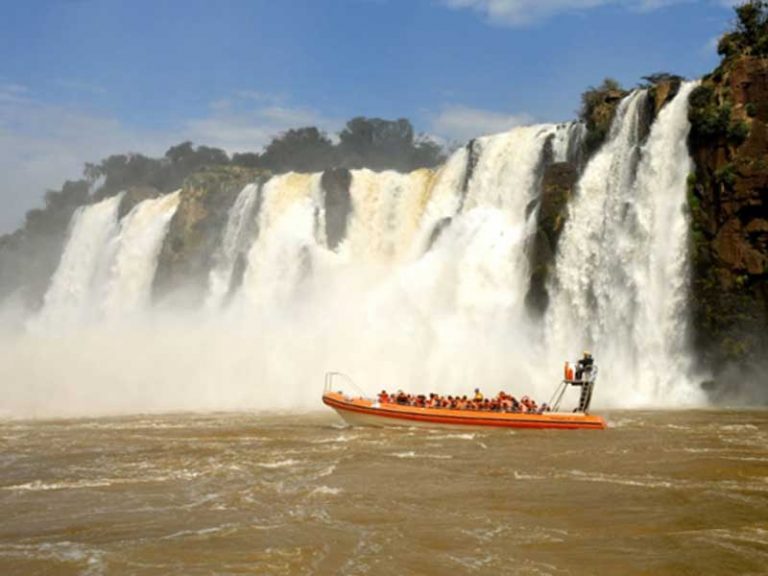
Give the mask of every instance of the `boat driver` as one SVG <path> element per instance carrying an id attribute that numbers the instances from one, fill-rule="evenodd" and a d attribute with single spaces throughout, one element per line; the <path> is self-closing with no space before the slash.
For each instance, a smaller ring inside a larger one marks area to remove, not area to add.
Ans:
<path id="1" fill-rule="evenodd" d="M 577 381 L 583 380 L 585 376 L 592 371 L 594 364 L 594 359 L 589 351 L 584 351 L 583 357 L 577 362 L 577 365 L 575 375 Z"/>

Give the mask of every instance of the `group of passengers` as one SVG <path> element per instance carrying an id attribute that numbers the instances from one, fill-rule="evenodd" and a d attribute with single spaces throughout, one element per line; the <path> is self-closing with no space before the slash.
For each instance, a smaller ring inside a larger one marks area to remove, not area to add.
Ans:
<path id="1" fill-rule="evenodd" d="M 424 408 L 435 408 L 459 410 L 472 410 L 479 411 L 529 413 L 539 414 L 550 411 L 550 407 L 545 403 L 539 405 L 532 399 L 527 396 L 518 399 L 502 391 L 492 398 L 485 398 L 477 387 L 473 397 L 464 396 L 445 396 L 431 393 L 427 396 L 407 394 L 401 390 L 394 394 L 390 394 L 383 390 L 378 394 L 378 403 L 383 404 L 396 404 Z"/>

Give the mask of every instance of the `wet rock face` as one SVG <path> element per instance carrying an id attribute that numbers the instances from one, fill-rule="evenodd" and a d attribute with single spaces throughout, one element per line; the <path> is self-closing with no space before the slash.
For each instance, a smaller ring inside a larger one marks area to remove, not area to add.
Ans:
<path id="1" fill-rule="evenodd" d="M 739 365 L 750 371 L 768 355 L 768 60 L 745 56 L 726 61 L 715 74 L 703 81 L 703 86 L 711 90 L 713 100 L 719 107 L 730 111 L 727 128 L 722 132 L 705 138 L 692 131 L 691 148 L 696 167 L 695 178 L 691 178 L 689 199 L 692 214 L 694 263 L 693 284 L 695 342 L 715 371 L 715 379 L 721 376 L 727 388 L 736 386 L 727 375 L 735 373 L 732 366 Z M 768 376 L 763 384 L 768 388 Z"/>
<path id="2" fill-rule="evenodd" d="M 233 166 L 208 169 L 194 174 L 185 180 L 178 208 L 171 222 L 159 257 L 157 271 L 153 287 L 154 298 L 162 299 L 173 293 L 189 304 L 200 304 L 207 288 L 208 275 L 228 217 L 228 212 L 238 194 L 246 184 L 266 179 L 267 174 L 259 170 Z M 184 293 L 177 291 L 184 286 Z"/>
<path id="3" fill-rule="evenodd" d="M 609 133 L 612 122 L 619 104 L 624 97 L 628 95 L 628 92 L 620 89 L 611 89 L 602 91 L 597 90 L 592 103 L 581 112 L 581 120 L 585 122 L 587 132 L 584 143 L 585 155 L 587 159 L 593 155 L 605 141 Z"/>
<path id="4" fill-rule="evenodd" d="M 346 235 L 348 220 L 352 207 L 350 192 L 351 174 L 347 169 L 339 168 L 325 171 L 322 176 L 321 185 L 324 191 L 326 237 L 329 249 L 334 250 L 343 241 Z"/>
<path id="5" fill-rule="evenodd" d="M 537 221 L 537 230 L 536 235 L 530 247 L 529 260 L 531 268 L 531 277 L 529 290 L 526 296 L 526 303 L 533 312 L 541 314 L 546 310 L 549 300 L 546 285 L 554 260 L 559 239 L 565 223 L 568 203 L 573 194 L 579 175 L 577 168 L 571 163 L 554 163 L 546 166 L 542 177 L 540 203 Z"/>
<path id="6" fill-rule="evenodd" d="M 118 212 L 118 219 L 121 219 L 125 216 L 138 204 L 145 200 L 158 197 L 163 193 L 156 188 L 149 186 L 132 186 L 125 190 Z"/>

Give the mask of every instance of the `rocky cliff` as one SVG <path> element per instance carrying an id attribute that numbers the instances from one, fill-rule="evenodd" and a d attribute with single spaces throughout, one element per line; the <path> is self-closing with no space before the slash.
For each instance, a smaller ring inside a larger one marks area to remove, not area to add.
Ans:
<path id="1" fill-rule="evenodd" d="M 754 383 L 768 384 L 763 367 L 768 356 L 768 59 L 761 56 L 737 55 L 726 58 L 716 71 L 703 79 L 700 87 L 692 94 L 690 114 L 692 125 L 690 144 L 697 171 L 689 177 L 689 194 L 693 231 L 693 284 L 694 340 L 703 360 L 714 369 L 715 383 L 711 387 L 731 395 L 753 387 Z M 768 399 L 768 391 L 762 386 L 763 393 Z"/>
<path id="2" fill-rule="evenodd" d="M 206 290 L 209 272 L 227 220 L 228 212 L 240 190 L 247 184 L 263 182 L 271 174 L 263 170 L 233 166 L 220 166 L 210 168 L 193 174 L 184 181 L 180 203 L 169 228 L 159 259 L 153 290 L 156 298 L 161 299 L 173 290 L 178 294 L 179 287 L 184 287 L 183 300 L 199 304 Z"/>

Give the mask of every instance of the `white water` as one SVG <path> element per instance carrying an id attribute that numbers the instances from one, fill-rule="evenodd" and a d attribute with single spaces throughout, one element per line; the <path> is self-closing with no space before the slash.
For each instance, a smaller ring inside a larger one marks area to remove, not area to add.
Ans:
<path id="1" fill-rule="evenodd" d="M 528 317 L 524 304 L 529 272 L 525 252 L 535 228 L 538 173 L 545 143 L 551 136 L 554 162 L 572 157 L 584 128 L 577 124 L 526 127 L 476 141 L 477 161 L 468 179 L 468 149 L 460 149 L 437 171 L 422 170 L 407 174 L 353 170 L 350 193 L 352 204 L 346 236 L 334 252 L 327 248 L 321 175 L 291 173 L 273 177 L 262 186 L 258 203 L 254 187 L 243 189 L 229 213 L 216 267 L 210 273 L 208 313 L 176 313 L 147 307 L 162 240 L 180 199 L 178 193 L 137 206 L 103 249 L 112 265 L 92 303 L 105 311 L 105 323 L 86 327 L 64 343 L 29 333 L 0 349 L 16 362 L 0 362 L 0 379 L 25 382 L 24 389 L 0 402 L 0 413 L 32 416 L 94 414 L 191 409 L 316 409 L 324 371 L 343 370 L 370 392 L 381 388 L 466 393 L 477 385 L 489 393 L 502 389 L 546 401 L 560 375 L 562 362 L 590 342 L 604 371 L 596 397 L 596 406 L 636 402 L 635 390 L 643 390 L 642 399 L 667 403 L 667 390 L 658 373 L 685 369 L 660 362 L 652 363 L 650 377 L 614 378 L 630 358 L 656 354 L 684 329 L 683 313 L 668 313 L 682 295 L 685 258 L 679 253 L 663 263 L 654 254 L 673 240 L 646 241 L 662 228 L 684 247 L 684 234 L 654 191 L 662 187 L 674 207 L 680 173 L 687 170 L 683 99 L 676 100 L 657 120 L 640 164 L 635 116 L 645 96 L 638 94 L 623 102 L 608 144 L 586 169 L 561 241 L 546 345 L 543 324 Z M 227 306 L 222 306 L 239 253 L 248 257 L 242 285 Z M 656 339 L 641 340 L 634 331 L 654 324 L 658 315 L 671 318 Z M 644 308 L 634 299 L 640 286 L 666 305 Z M 622 211 L 637 198 L 646 198 L 627 214 Z M 136 321 L 117 324 L 127 313 Z M 442 230 L 429 250 L 436 226 Z M 594 273 L 584 277 L 585 262 Z"/>
<path id="2" fill-rule="evenodd" d="M 116 234 L 118 225 L 117 216 L 123 194 L 119 194 L 95 204 L 79 208 L 73 217 L 69 237 L 59 265 L 44 299 L 43 307 L 39 316 L 31 325 L 35 330 L 53 330 L 75 326 L 81 322 L 86 321 L 96 285 L 100 269 L 107 265 L 104 259 L 104 248 Z"/>
<path id="3" fill-rule="evenodd" d="M 411 247 L 429 196 L 433 174 L 430 170 L 419 170 L 406 174 L 390 171 L 378 173 L 364 169 L 352 171 L 351 194 L 353 209 L 346 239 L 340 251 L 359 261 L 370 263 L 384 263 L 402 259 Z"/>
<path id="4" fill-rule="evenodd" d="M 586 135 L 586 126 L 580 122 L 570 122 L 572 123 L 561 124 L 556 127 L 553 142 L 553 157 L 554 162 L 563 162 L 570 161 L 575 162 L 578 160 L 579 150 Z"/>
<path id="5" fill-rule="evenodd" d="M 552 291 L 554 296 L 548 319 L 549 347 L 552 359 L 577 347 L 590 348 L 601 363 L 602 396 L 615 405 L 638 405 L 695 403 L 701 401 L 687 368 L 685 288 L 688 225 L 685 213 L 686 178 L 691 169 L 686 142 L 688 130 L 687 99 L 694 84 L 685 84 L 673 102 L 661 111 L 642 150 L 639 141 L 639 117 L 646 95 L 638 91 L 621 103 L 607 143 L 587 166 L 569 210 L 569 217 L 560 240 Z"/>
<path id="6" fill-rule="evenodd" d="M 119 232 L 108 249 L 114 251 L 114 259 L 110 270 L 103 300 L 103 311 L 106 318 L 117 319 L 133 315 L 148 306 L 158 258 L 167 229 L 180 201 L 180 190 L 155 199 L 146 200 L 138 204 L 122 221 Z"/>
<path id="7" fill-rule="evenodd" d="M 216 256 L 216 262 L 209 275 L 209 290 L 206 305 L 209 309 L 216 309 L 221 305 L 230 290 L 233 274 L 237 260 L 249 249 L 251 242 L 251 234 L 253 230 L 254 210 L 257 204 L 259 192 L 259 185 L 250 183 L 246 185 L 237 196 L 236 200 L 229 213 L 220 248 Z"/>
<path id="8" fill-rule="evenodd" d="M 252 307 L 272 311 L 289 302 L 296 293 L 302 281 L 308 277 L 312 264 L 313 252 L 324 243 L 318 232 L 325 226 L 317 220 L 321 205 L 320 190 L 321 173 L 309 174 L 289 173 L 271 178 L 264 186 L 262 204 L 258 217 L 259 236 L 250 249 L 241 295 Z"/>

